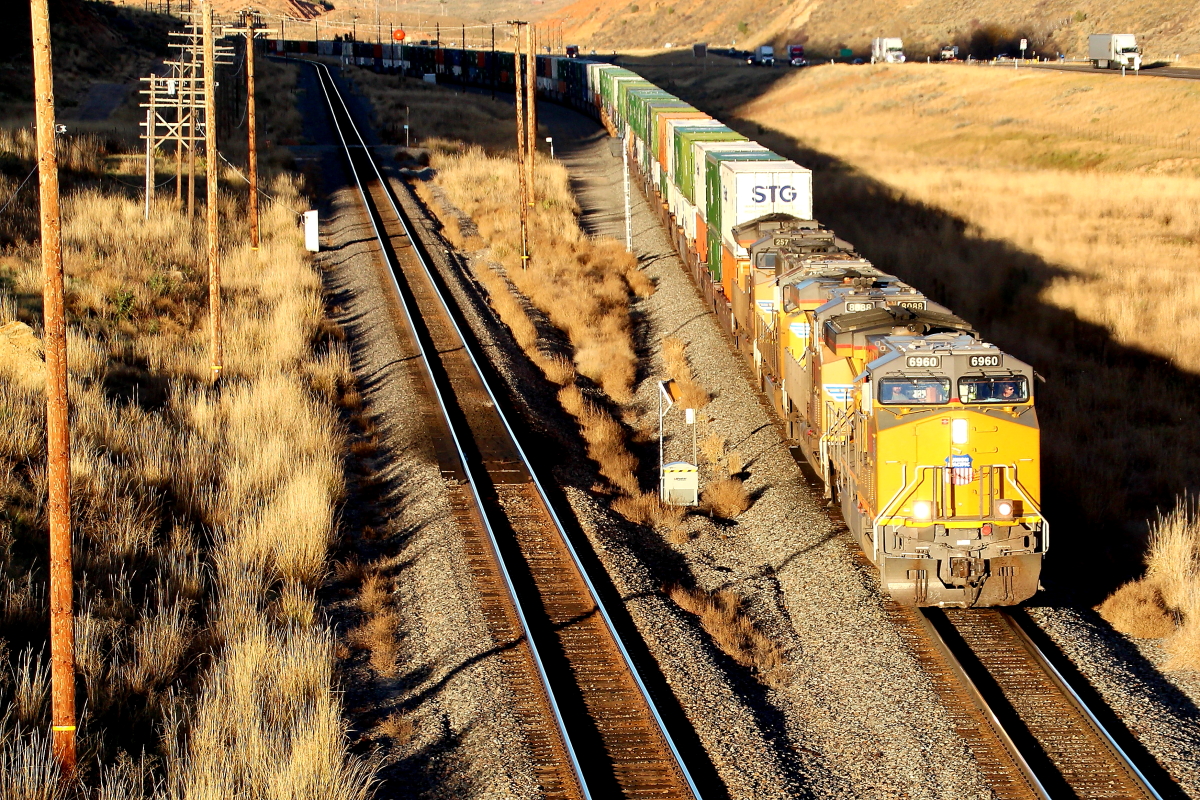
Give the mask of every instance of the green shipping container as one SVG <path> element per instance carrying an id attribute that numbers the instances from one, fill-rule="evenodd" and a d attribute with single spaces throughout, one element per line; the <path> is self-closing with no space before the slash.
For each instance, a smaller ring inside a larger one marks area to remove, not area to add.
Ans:
<path id="1" fill-rule="evenodd" d="M 694 196 L 695 170 L 695 151 L 692 144 L 702 141 L 731 141 L 736 142 L 749 141 L 747 137 L 730 130 L 713 129 L 701 130 L 693 132 L 689 131 L 684 132 L 678 137 L 679 147 L 675 156 L 675 184 L 690 204 L 697 204 Z"/>
<path id="2" fill-rule="evenodd" d="M 670 100 L 658 99 L 647 102 L 644 134 L 641 138 L 645 144 L 643 162 L 640 166 L 645 174 L 651 174 L 652 163 L 656 158 L 657 143 L 658 139 L 657 128 L 658 120 L 663 113 L 680 112 L 695 112 L 695 108 L 683 101 L 674 98 Z"/>
<path id="3" fill-rule="evenodd" d="M 607 107 L 615 107 L 615 98 L 617 87 L 621 81 L 640 80 L 640 76 L 627 69 L 609 69 L 601 73 L 600 88 L 600 93 L 603 105 Z"/>
<path id="4" fill-rule="evenodd" d="M 711 228 L 707 231 L 707 263 L 708 269 L 713 280 L 718 283 L 721 281 L 721 241 L 719 232 L 715 234 Z"/>
<path id="5" fill-rule="evenodd" d="M 629 93 L 635 89 L 659 90 L 653 83 L 640 78 L 636 80 L 623 80 L 617 82 L 615 106 L 618 110 L 618 114 L 623 123 L 628 125 L 629 115 Z"/>
<path id="6" fill-rule="evenodd" d="M 649 90 L 635 89 L 628 92 L 629 112 L 628 121 L 638 137 L 644 141 L 648 141 L 650 110 L 661 106 L 672 107 L 687 106 L 684 102 L 672 95 L 660 89 Z"/>
<path id="7" fill-rule="evenodd" d="M 671 156 L 674 161 L 669 161 L 668 166 L 673 166 L 677 173 L 682 151 L 682 138 L 690 134 L 705 133 L 723 134 L 731 136 L 736 140 L 745 138 L 723 125 L 715 126 L 693 126 L 678 124 L 672 129 Z M 675 180 L 675 176 L 669 174 L 668 168 L 662 171 L 661 187 L 660 191 L 665 198 L 667 194 L 667 185 Z"/>
<path id="8" fill-rule="evenodd" d="M 715 230 L 718 259 L 720 254 L 721 208 L 720 163 L 730 161 L 785 161 L 783 157 L 770 151 L 745 153 L 716 151 L 706 154 L 706 224 L 711 242 Z M 710 254 L 714 251 L 710 243 Z"/>

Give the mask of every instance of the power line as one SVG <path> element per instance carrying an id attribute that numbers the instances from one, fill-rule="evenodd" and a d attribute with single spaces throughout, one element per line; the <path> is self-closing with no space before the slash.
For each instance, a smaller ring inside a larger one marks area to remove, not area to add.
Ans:
<path id="1" fill-rule="evenodd" d="M 16 198 L 38 169 L 38 165 L 35 165 L 31 171 L 0 209 L 0 213 L 3 213 Z"/>

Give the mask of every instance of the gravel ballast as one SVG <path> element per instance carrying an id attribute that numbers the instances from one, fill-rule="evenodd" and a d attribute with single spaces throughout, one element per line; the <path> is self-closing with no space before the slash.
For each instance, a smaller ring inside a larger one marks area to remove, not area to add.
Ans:
<path id="1" fill-rule="evenodd" d="M 359 562 L 379 571 L 395 615 L 396 665 L 382 674 L 371 667 L 366 652 L 348 651 L 340 666 L 347 709 L 357 737 L 356 750 L 375 751 L 380 767 L 378 797 L 467 798 L 527 798 L 537 796 L 535 776 L 496 647 L 481 612 L 481 600 L 469 569 L 461 532 L 450 515 L 443 477 L 420 409 L 428 399 L 421 389 L 420 364 L 397 323 L 398 308 L 356 189 L 346 186 L 342 164 L 334 147 L 317 151 L 326 196 L 321 215 L 321 251 L 316 261 L 324 271 L 331 316 L 346 330 L 357 387 L 364 397 L 364 414 L 376 427 L 379 451 L 366 461 L 367 480 L 352 475 L 342 519 L 338 559 Z M 336 582 L 325 606 L 343 642 L 360 619 L 353 578 Z M 308 136 L 318 142 L 329 141 L 323 108 L 315 104 L 304 109 Z M 308 69 L 300 73 L 308 91 L 304 103 L 321 96 Z"/>
<path id="2" fill-rule="evenodd" d="M 635 188 L 633 224 L 639 260 L 659 285 L 655 295 L 634 305 L 639 341 L 649 364 L 637 392 L 635 432 L 656 434 L 660 338 L 670 334 L 682 337 L 697 375 L 716 399 L 701 412 L 705 432 L 716 431 L 747 458 L 747 487 L 757 499 L 736 524 L 720 524 L 700 515 L 689 517 L 692 541 L 673 547 L 645 529 L 633 529 L 607 509 L 604 495 L 593 492 L 595 468 L 580 459 L 576 425 L 556 407 L 552 392 L 503 333 L 470 280 L 460 280 L 456 292 L 479 336 L 537 432 L 548 440 L 543 449 L 567 495 L 590 546 L 601 561 L 731 797 L 959 798 L 991 796 L 965 744 L 957 737 L 930 684 L 885 617 L 876 576 L 859 568 L 849 537 L 827 516 L 821 499 L 810 491 L 765 407 L 749 387 L 745 369 L 723 339 L 659 226 Z M 624 237 L 620 162 L 595 124 L 566 110 L 542 105 L 539 117 L 554 135 L 558 153 L 570 171 L 589 232 Z M 715 647 L 696 621 L 662 594 L 664 583 L 691 582 L 709 591 L 729 587 L 743 596 L 748 614 L 784 651 L 784 666 L 770 676 L 770 686 Z M 638 446 L 644 484 L 653 485 L 658 444 L 646 434 Z M 669 447 L 682 447 L 683 427 L 673 419 L 668 423 Z M 454 279 L 453 257 L 447 254 L 442 273 Z"/>
<path id="3" fill-rule="evenodd" d="M 1200 797 L 1200 674 L 1194 671 L 1170 672 L 1161 669 L 1168 659 L 1160 640 L 1137 640 L 1116 632 L 1094 611 L 1068 606 L 1045 605 L 1027 608 L 1031 618 L 1065 654 L 1107 705 L 1177 782 L 1188 797 Z"/>
<path id="4" fill-rule="evenodd" d="M 828 518 L 788 476 L 790 466 L 778 439 L 750 409 L 763 410 L 747 387 L 748 372 L 736 356 L 730 366 L 728 347 L 694 294 L 690 279 L 636 187 L 633 192 L 635 243 L 648 272 L 658 280 L 658 294 L 643 303 L 649 330 L 679 335 L 689 341 L 688 354 L 700 379 L 719 396 L 705 411 L 717 418 L 714 426 L 751 460 L 748 488 L 755 492 L 767 490 L 739 522 L 735 536 L 745 547 L 729 547 L 730 539 L 702 535 L 683 549 L 702 587 L 734 586 L 750 599 L 758 621 L 786 620 L 800 639 L 819 635 L 828 645 L 793 652 L 792 657 L 805 665 L 796 682 L 771 699 L 801 726 L 849 746 L 847 755 L 867 781 L 885 764 L 899 765 L 897 774 L 884 767 L 886 781 L 871 791 L 904 785 L 890 776 L 905 774 L 920 782 L 920 761 L 912 761 L 912 735 L 922 736 L 924 712 L 906 700 L 901 711 L 890 696 L 872 698 L 860 679 L 907 687 L 892 661 L 909 662 L 888 624 L 880 620 L 878 577 L 868 567 L 857 582 L 846 578 L 855 544 L 828 525 Z M 1131 639 L 1115 631 L 1093 611 L 1066 605 L 1031 606 L 1030 616 L 1064 652 L 1108 705 L 1190 797 L 1200 795 L 1200 672 L 1163 672 L 1167 658 L 1160 641 Z M 601 131 L 577 138 L 577 146 L 557 145 L 575 180 L 585 223 L 594 234 L 625 237 L 620 159 L 605 158 L 610 141 Z M 876 760 L 876 750 L 855 751 L 845 717 L 825 711 L 829 704 L 811 699 L 837 697 L 840 685 L 857 704 L 891 711 L 855 725 L 887 755 Z M 952 756 L 939 771 L 935 759 L 926 761 L 935 786 L 958 780 L 977 781 L 977 770 Z M 567 130 L 582 131 L 591 123 L 575 118 L 562 123 Z M 791 553 L 813 548 L 802 565 L 788 562 Z M 930 757 L 936 752 L 934 742 L 921 740 L 918 747 Z M 656 411 L 643 417 L 642 427 L 657 425 Z M 677 425 L 668 427 L 676 436 L 687 436 Z M 639 400 L 654 402 L 643 389 Z"/>

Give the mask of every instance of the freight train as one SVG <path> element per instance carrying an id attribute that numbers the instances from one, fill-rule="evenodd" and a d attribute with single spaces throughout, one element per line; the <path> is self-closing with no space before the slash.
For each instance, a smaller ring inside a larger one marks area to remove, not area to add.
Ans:
<path id="1" fill-rule="evenodd" d="M 848 526 L 894 600 L 907 605 L 965 607 L 1019 604 L 1037 591 L 1050 528 L 1041 510 L 1040 445 L 1032 367 L 981 338 L 971 325 L 897 277 L 881 271 L 812 217 L 812 172 L 752 141 L 626 68 L 572 57 L 537 56 L 538 93 L 543 97 L 597 117 L 622 144 L 651 204 L 657 207 L 699 289 L 737 349 L 746 357 L 793 443 L 824 482 L 827 498 L 839 506 Z M 375 69 L 445 82 L 513 91 L 514 54 L 421 46 L 272 42 L 275 52 L 318 52 Z"/>

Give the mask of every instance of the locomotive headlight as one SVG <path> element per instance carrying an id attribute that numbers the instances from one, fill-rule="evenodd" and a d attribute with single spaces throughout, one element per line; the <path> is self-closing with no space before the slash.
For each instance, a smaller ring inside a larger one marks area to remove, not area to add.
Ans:
<path id="1" fill-rule="evenodd" d="M 952 444 L 968 444 L 969 434 L 969 424 L 967 419 L 954 419 L 951 423 Z"/>
<path id="2" fill-rule="evenodd" d="M 930 520 L 932 515 L 932 504 L 928 501 L 916 501 L 913 505 L 913 513 L 915 518 L 919 520 Z"/>
<path id="3" fill-rule="evenodd" d="M 998 518 L 1010 519 L 1014 516 L 1015 506 L 1012 500 L 1001 499 L 996 502 L 995 511 Z"/>

